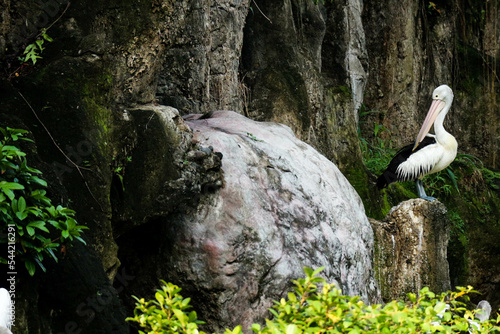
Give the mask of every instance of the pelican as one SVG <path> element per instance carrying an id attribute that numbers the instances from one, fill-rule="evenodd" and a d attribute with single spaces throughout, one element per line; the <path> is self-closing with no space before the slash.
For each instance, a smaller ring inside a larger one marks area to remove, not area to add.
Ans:
<path id="1" fill-rule="evenodd" d="M 430 107 L 427 115 L 414 144 L 411 144 L 404 147 L 395 155 L 384 172 L 377 180 L 377 185 L 380 190 L 393 182 L 402 181 L 416 181 L 416 185 L 419 197 L 431 201 L 435 200 L 435 197 L 427 196 L 423 187 L 422 180 L 424 176 L 438 172 L 449 166 L 456 156 L 458 144 L 454 137 L 444 129 L 443 122 L 446 115 L 450 109 L 454 97 L 452 89 L 446 85 L 441 85 L 435 89 L 432 95 L 433 102 Z M 434 123 L 434 134 L 427 134 Z"/>

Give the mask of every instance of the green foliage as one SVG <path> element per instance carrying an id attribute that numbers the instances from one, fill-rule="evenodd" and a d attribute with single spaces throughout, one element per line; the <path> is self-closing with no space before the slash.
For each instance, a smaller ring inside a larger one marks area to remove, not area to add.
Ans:
<path id="1" fill-rule="evenodd" d="M 341 291 L 332 284 L 327 284 L 323 279 L 316 276 L 321 269 L 314 271 L 305 267 L 306 278 L 295 281 L 295 293 L 289 293 L 287 299 L 283 299 L 273 307 L 272 312 L 275 316 L 273 320 L 267 320 L 266 327 L 262 329 L 254 325 L 254 332 L 259 333 L 417 333 L 438 332 L 453 333 L 468 330 L 469 326 L 467 319 L 473 319 L 474 312 L 466 310 L 464 302 L 459 301 L 459 297 L 465 296 L 473 291 L 471 287 L 461 288 L 456 292 L 449 292 L 437 295 L 425 288 L 420 291 L 418 296 L 414 294 L 408 294 L 408 302 L 393 301 L 385 305 L 366 305 L 359 298 L 342 295 Z M 492 328 L 497 321 L 489 323 L 482 323 L 483 333 Z"/>
<path id="2" fill-rule="evenodd" d="M 113 169 L 114 174 L 117 176 L 120 181 L 121 187 L 122 187 L 122 191 L 125 192 L 124 178 L 125 168 L 123 165 L 120 165 Z M 132 157 L 131 156 L 127 156 L 126 159 L 126 163 L 128 163 L 132 161 Z"/>
<path id="3" fill-rule="evenodd" d="M 202 324 L 202 321 L 197 320 L 197 315 L 195 311 L 187 312 L 186 310 L 191 307 L 189 304 L 191 298 L 184 298 L 179 294 L 182 289 L 172 283 L 168 283 L 162 281 L 162 287 L 156 291 L 154 300 L 145 301 L 134 296 L 137 301 L 134 311 L 134 317 L 128 317 L 126 321 L 137 322 L 144 331 L 138 330 L 140 334 L 151 333 L 180 333 L 191 334 L 204 333 L 198 331 L 198 324 Z"/>
<path id="4" fill-rule="evenodd" d="M 88 227 L 78 225 L 74 217 L 75 212 L 65 207 L 52 205 L 51 201 L 46 195 L 47 182 L 37 176 L 42 174 L 39 170 L 29 167 L 25 159 L 26 154 L 14 145 L 17 140 L 31 141 L 23 136 L 28 131 L 19 129 L 0 128 L 2 136 L 0 143 L 0 219 L 3 223 L 0 227 L 0 233 L 7 235 L 9 239 L 1 241 L 4 243 L 9 242 L 9 250 L 8 259 L 0 258 L 0 262 L 7 263 L 12 269 L 19 258 L 23 262 L 30 275 L 34 275 L 37 265 L 44 271 L 43 261 L 45 256 L 49 256 L 57 261 L 56 253 L 61 246 L 76 239 L 85 243 L 81 236 L 82 231 Z"/>
<path id="5" fill-rule="evenodd" d="M 255 324 L 250 328 L 257 334 L 335 333 L 443 333 L 456 333 L 469 331 L 473 333 L 487 333 L 500 331 L 500 317 L 477 324 L 472 322 L 477 311 L 471 311 L 466 308 L 469 294 L 475 292 L 471 287 L 460 287 L 454 292 L 435 294 L 427 288 L 420 290 L 418 295 L 410 293 L 407 301 L 393 301 L 384 305 L 367 305 L 357 296 L 352 297 L 343 295 L 340 289 L 336 288 L 334 284 L 329 284 L 322 278 L 317 276 L 323 268 L 315 270 L 304 268 L 307 277 L 293 281 L 295 285 L 293 292 L 289 292 L 287 297 L 277 301 L 270 311 L 273 315 L 273 319 L 267 319 L 265 326 Z M 184 310 L 189 308 L 189 298 L 184 299 L 178 294 L 180 290 L 177 286 L 161 281 L 164 285 L 155 295 L 155 300 L 146 302 L 142 299 L 135 298 L 138 302 L 134 311 L 135 317 L 126 319 L 138 323 L 148 331 L 139 333 L 203 333 L 196 328 L 200 323 L 193 310 L 189 314 Z M 241 325 L 232 330 L 226 329 L 225 333 L 242 333 Z"/>
<path id="6" fill-rule="evenodd" d="M 123 177 L 124 167 L 120 166 L 114 169 L 115 176 L 116 175 L 119 179 L 121 184 L 122 190 L 123 191 L 125 191 L 125 189 Z"/>
<path id="7" fill-rule="evenodd" d="M 368 141 L 360 135 L 359 138 L 364 161 L 367 168 L 376 175 L 381 175 L 396 152 L 396 151 L 392 146 L 389 141 L 382 138 L 382 134 L 385 133 L 390 134 L 390 131 L 386 127 L 381 124 L 375 124 L 373 132 L 374 134 L 374 138 L 372 142 Z"/>
<path id="8" fill-rule="evenodd" d="M 455 160 L 451 165 L 441 172 L 426 176 L 425 181 L 426 186 L 431 196 L 442 198 L 450 197 L 452 195 L 456 193 L 460 193 L 459 185 L 461 181 L 453 171 L 456 168 L 465 168 L 469 170 L 469 175 L 479 175 L 487 187 L 493 190 L 497 190 L 500 178 L 500 172 L 494 171 L 487 168 L 480 159 L 472 155 L 466 154 L 458 154 Z"/>
<path id="9" fill-rule="evenodd" d="M 49 36 L 47 34 L 46 29 L 42 29 L 42 31 L 39 36 L 35 42 L 28 45 L 24 50 L 23 57 L 18 57 L 22 63 L 26 62 L 31 61 L 34 66 L 38 59 L 42 58 L 40 55 L 46 47 L 43 46 L 45 41 L 50 42 L 54 40 Z"/>
<path id="10" fill-rule="evenodd" d="M 467 165 L 473 169 L 480 172 L 485 182 L 491 189 L 498 190 L 499 188 L 498 184 L 500 179 L 500 172 L 491 170 L 484 166 L 483 162 L 478 158 L 472 155 L 468 154 L 457 154 L 456 162 L 462 165 L 467 166 Z"/>
<path id="11" fill-rule="evenodd" d="M 459 191 L 456 177 L 452 170 L 452 166 L 448 166 L 444 171 L 429 175 L 425 179 L 426 187 L 430 195 L 434 197 L 446 197 L 451 196 L 454 190 Z"/>

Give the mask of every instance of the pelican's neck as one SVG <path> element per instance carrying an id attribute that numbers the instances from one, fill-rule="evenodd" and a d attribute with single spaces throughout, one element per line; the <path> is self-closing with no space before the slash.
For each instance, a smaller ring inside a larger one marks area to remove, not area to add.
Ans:
<path id="1" fill-rule="evenodd" d="M 450 136 L 450 134 L 445 130 L 444 125 L 443 125 L 446 114 L 447 114 L 451 107 L 451 102 L 447 103 L 443 109 L 437 117 L 434 123 L 434 132 L 438 141 L 442 141 L 446 139 L 446 137 Z"/>

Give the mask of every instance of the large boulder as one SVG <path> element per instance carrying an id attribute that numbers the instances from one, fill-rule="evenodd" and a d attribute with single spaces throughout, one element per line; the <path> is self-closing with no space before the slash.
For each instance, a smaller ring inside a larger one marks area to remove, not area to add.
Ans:
<path id="1" fill-rule="evenodd" d="M 325 267 L 323 274 L 328 281 L 337 283 L 347 295 L 360 295 L 366 302 L 377 301 L 377 290 L 371 264 L 373 233 L 358 195 L 336 166 L 310 146 L 297 139 L 289 128 L 281 124 L 256 122 L 230 111 L 213 112 L 210 118 L 191 116 L 187 123 L 192 128 L 194 137 L 202 147 L 210 147 L 223 154 L 222 165 L 224 184 L 222 188 L 203 198 L 195 210 L 169 217 L 167 243 L 163 249 L 162 262 L 158 270 L 163 278 L 176 282 L 193 297 L 195 307 L 211 331 L 218 331 L 241 323 L 245 329 L 254 322 L 262 322 L 274 300 L 279 299 L 291 286 L 290 280 L 303 275 L 303 267 Z"/>

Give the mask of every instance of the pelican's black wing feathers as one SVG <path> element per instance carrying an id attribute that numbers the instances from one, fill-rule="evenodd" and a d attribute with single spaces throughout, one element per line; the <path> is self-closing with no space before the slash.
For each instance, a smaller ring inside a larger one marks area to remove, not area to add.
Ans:
<path id="1" fill-rule="evenodd" d="M 414 153 L 429 145 L 436 144 L 436 139 L 431 136 L 426 136 L 414 151 L 413 149 L 414 144 L 410 144 L 400 149 L 393 158 L 384 172 L 377 180 L 376 184 L 379 189 L 384 188 L 390 184 L 397 181 L 404 181 L 398 176 L 397 171 L 398 166 L 404 162 Z"/>

